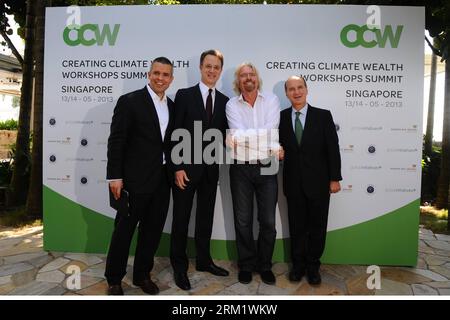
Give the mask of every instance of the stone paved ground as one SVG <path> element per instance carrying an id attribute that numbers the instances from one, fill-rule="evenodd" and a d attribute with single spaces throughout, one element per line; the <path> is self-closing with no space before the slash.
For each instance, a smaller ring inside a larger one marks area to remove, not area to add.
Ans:
<path id="1" fill-rule="evenodd" d="M 237 268 L 235 262 L 223 261 L 214 261 L 232 272 L 230 276 L 223 278 L 195 271 L 192 262 L 188 273 L 193 289 L 188 292 L 178 289 L 174 283 L 168 258 L 156 258 L 152 276 L 161 290 L 160 295 L 445 295 L 450 296 L 450 236 L 435 234 L 428 230 L 421 228 L 420 233 L 418 262 L 416 268 L 402 267 L 381 267 L 381 289 L 368 289 L 366 283 L 369 276 L 366 272 L 366 266 L 344 265 L 322 265 L 321 272 L 323 281 L 320 286 L 310 286 L 304 279 L 299 283 L 292 283 L 287 279 L 288 267 L 287 263 L 276 263 L 273 268 L 277 281 L 275 287 L 263 284 L 257 274 L 251 284 L 243 285 L 237 281 Z M 0 295 L 105 295 L 107 286 L 103 275 L 105 266 L 105 255 L 52 252 L 43 252 L 43 231 L 41 226 L 22 229 L 0 229 Z M 123 286 L 126 295 L 142 295 L 142 291 L 132 285 L 130 276 L 133 258 L 129 258 L 129 273 L 124 280 Z M 70 289 L 71 285 L 76 284 L 70 277 L 74 265 L 81 269 L 80 288 L 75 290 Z"/>

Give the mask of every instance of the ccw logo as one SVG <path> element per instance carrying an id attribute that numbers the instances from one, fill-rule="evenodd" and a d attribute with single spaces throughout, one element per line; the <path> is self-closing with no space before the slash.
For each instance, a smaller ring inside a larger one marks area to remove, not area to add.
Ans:
<path id="1" fill-rule="evenodd" d="M 394 34 L 392 25 L 386 25 L 383 31 L 379 28 L 375 28 L 371 29 L 366 25 L 359 26 L 354 24 L 349 24 L 342 29 L 340 34 L 340 38 L 343 45 L 349 48 L 354 48 L 360 46 L 367 48 L 372 48 L 376 46 L 380 48 L 385 48 L 386 44 L 389 42 L 392 48 L 397 48 L 398 46 L 403 28 L 403 25 L 398 25 Z"/>
<path id="2" fill-rule="evenodd" d="M 120 29 L 120 24 L 115 24 L 112 31 L 110 25 L 104 24 L 101 30 L 99 24 L 85 24 L 80 26 L 78 25 L 70 25 L 65 28 L 63 32 L 63 39 L 66 44 L 70 46 L 76 46 L 80 45 L 87 46 L 92 46 L 96 44 L 98 46 L 103 46 L 106 40 L 109 46 L 114 46 Z"/>

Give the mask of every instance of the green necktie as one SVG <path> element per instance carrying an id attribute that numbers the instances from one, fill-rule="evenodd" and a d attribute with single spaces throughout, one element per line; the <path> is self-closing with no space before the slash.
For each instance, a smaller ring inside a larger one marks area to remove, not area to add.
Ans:
<path id="1" fill-rule="evenodd" d="M 299 117 L 300 116 L 300 112 L 295 112 L 296 117 L 295 120 L 295 134 L 298 145 L 300 145 L 302 137 L 303 131 L 303 127 Z"/>

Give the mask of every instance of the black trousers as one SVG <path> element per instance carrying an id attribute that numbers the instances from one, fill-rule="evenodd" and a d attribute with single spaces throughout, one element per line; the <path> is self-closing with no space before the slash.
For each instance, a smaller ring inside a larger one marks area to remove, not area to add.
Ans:
<path id="1" fill-rule="evenodd" d="M 218 179 L 209 179 L 205 169 L 202 175 L 199 179 L 192 179 L 187 183 L 187 187 L 183 190 L 173 185 L 173 217 L 171 233 L 170 258 L 172 266 L 175 272 L 183 273 L 188 271 L 188 259 L 186 251 L 187 247 L 188 227 L 195 193 L 197 192 L 197 201 L 195 233 L 196 262 L 197 266 L 206 266 L 213 262 L 210 253 L 210 242 L 212 231 Z"/>
<path id="2" fill-rule="evenodd" d="M 109 284 L 120 284 L 123 277 L 125 276 L 130 246 L 136 227 L 139 223 L 138 230 L 137 245 L 135 254 L 133 272 L 133 279 L 138 281 L 150 278 L 149 274 L 153 267 L 154 261 L 154 256 L 159 244 L 167 215 L 170 198 L 170 187 L 165 168 L 164 173 L 159 186 L 154 193 L 148 194 L 142 194 L 130 193 L 129 198 L 129 215 L 118 212 L 115 221 L 115 227 L 113 232 L 107 257 L 105 272 L 105 276 Z"/>
<path id="3" fill-rule="evenodd" d="M 232 164 L 230 167 L 230 181 L 232 197 L 236 238 L 236 242 L 238 254 L 238 266 L 241 271 L 266 271 L 271 269 L 272 265 L 272 259 L 276 238 L 275 215 L 278 196 L 278 188 L 277 175 L 261 175 L 261 166 L 254 164 Z M 257 205 L 257 217 L 259 224 L 259 233 L 256 246 L 253 233 L 253 206 L 255 194 Z"/>
<path id="4" fill-rule="evenodd" d="M 303 191 L 300 192 L 294 196 L 287 197 L 289 225 L 291 244 L 291 255 L 294 270 L 318 270 L 321 264 L 320 259 L 323 253 L 325 246 L 330 194 L 316 197 L 307 197 Z"/>

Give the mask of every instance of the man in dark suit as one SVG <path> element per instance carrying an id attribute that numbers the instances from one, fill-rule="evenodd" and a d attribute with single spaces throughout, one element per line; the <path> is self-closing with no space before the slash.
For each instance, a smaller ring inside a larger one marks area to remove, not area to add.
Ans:
<path id="1" fill-rule="evenodd" d="M 327 110 L 316 108 L 309 105 L 306 100 L 308 92 L 306 81 L 300 77 L 292 76 L 285 82 L 285 92 L 292 105 L 281 112 L 279 131 L 280 142 L 284 150 L 283 185 L 288 207 L 289 227 L 291 239 L 291 251 L 293 267 L 289 275 L 290 281 L 300 281 L 306 273 L 309 284 L 317 285 L 321 283 L 321 277 L 319 272 L 320 261 L 325 245 L 330 195 L 340 191 L 341 169 L 340 154 L 337 135 L 331 113 Z"/>
<path id="2" fill-rule="evenodd" d="M 192 146 L 189 159 L 184 155 L 183 161 L 173 161 L 179 164 L 174 164 L 175 178 L 175 185 L 173 189 L 173 218 L 171 234 L 170 259 L 174 272 L 175 283 L 183 290 L 189 290 L 191 286 L 187 275 L 188 265 L 188 258 L 186 253 L 188 228 L 194 195 L 197 192 L 197 203 L 195 233 L 196 263 L 196 270 L 209 272 L 218 276 L 228 276 L 228 271 L 214 264 L 210 254 L 210 242 L 212 231 L 216 194 L 219 175 L 219 163 L 206 164 L 203 158 L 203 152 L 207 144 L 202 141 L 203 133 L 210 128 L 219 130 L 224 138 L 227 125 L 225 113 L 225 108 L 228 98 L 215 88 L 223 67 L 223 55 L 217 50 L 209 50 L 202 53 L 200 59 L 200 65 L 201 79 L 200 83 L 192 87 L 178 90 L 175 100 L 175 122 L 174 129 L 186 129 L 190 134 Z M 194 148 L 196 144 L 200 146 L 200 150 Z M 172 158 L 175 156 L 173 151 Z M 174 146 L 178 143 L 174 142 Z"/>
<path id="3" fill-rule="evenodd" d="M 108 253 L 105 274 L 108 284 L 108 295 L 122 295 L 121 279 L 125 276 L 130 244 L 137 225 L 139 223 L 137 243 L 133 271 L 133 284 L 141 288 L 147 294 L 157 294 L 159 290 L 155 283 L 151 280 L 150 275 L 153 265 L 154 255 L 158 247 L 162 231 L 165 223 L 170 197 L 170 185 L 169 172 L 167 165 L 170 155 L 170 135 L 173 125 L 173 102 L 165 96 L 165 92 L 173 80 L 173 65 L 166 57 L 155 58 L 148 74 L 149 84 L 142 89 L 123 95 L 118 99 L 112 120 L 108 146 L 107 178 L 109 182 L 110 190 L 116 202 L 128 200 L 128 210 L 119 210 L 116 216 L 115 225 Z"/>

